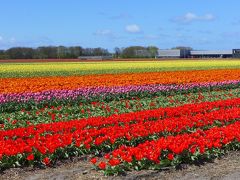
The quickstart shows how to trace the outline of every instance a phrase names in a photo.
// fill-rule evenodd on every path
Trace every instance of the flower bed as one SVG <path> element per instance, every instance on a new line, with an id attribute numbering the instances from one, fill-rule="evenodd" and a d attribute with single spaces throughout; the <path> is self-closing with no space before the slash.
<path id="1" fill-rule="evenodd" d="M 32 92 L 37 92 L 53 90 L 72 90 L 85 87 L 110 87 L 136 85 L 141 85 L 164 84 L 184 84 L 193 83 L 214 82 L 218 82 L 236 80 L 240 78 L 240 69 L 231 69 L 229 70 L 212 70 L 190 71 L 159 72 L 143 73 L 137 73 L 115 74 L 92 75 L 78 76 L 56 77 L 45 77 L 23 78 L 4 78 L 0 79 L 1 84 L 0 89 L 1 94 L 17 93 Z"/>
<path id="2" fill-rule="evenodd" d="M 189 133 L 198 129 L 206 129 L 233 123 L 239 120 L 240 114 L 240 98 L 236 99 L 213 102 L 206 102 L 198 104 L 188 104 L 183 106 L 170 108 L 162 108 L 154 110 L 150 110 L 111 116 L 107 117 L 98 117 L 78 120 L 74 120 L 66 122 L 59 122 L 26 127 L 0 131 L 0 152 L 2 160 L 2 168 L 18 164 L 40 163 L 46 158 L 53 162 L 62 155 L 69 156 L 73 154 L 84 153 L 91 153 L 102 152 L 112 150 L 124 144 L 129 145 L 136 145 L 150 139 L 164 136 L 177 135 L 183 133 Z M 33 161 L 30 157 L 34 157 Z"/>
<path id="3" fill-rule="evenodd" d="M 176 166 L 182 163 L 190 163 L 204 159 L 211 159 L 221 155 L 229 149 L 239 150 L 240 141 L 240 93 L 239 89 L 240 83 L 239 69 L 229 69 L 227 70 L 208 70 L 188 71 L 111 74 L 58 77 L 10 78 L 2 78 L 0 86 L 0 169 L 32 165 L 37 166 L 52 166 L 60 159 L 87 154 L 96 169 L 101 170 L 108 175 L 115 174 L 134 169 L 160 169 L 166 166 Z"/>

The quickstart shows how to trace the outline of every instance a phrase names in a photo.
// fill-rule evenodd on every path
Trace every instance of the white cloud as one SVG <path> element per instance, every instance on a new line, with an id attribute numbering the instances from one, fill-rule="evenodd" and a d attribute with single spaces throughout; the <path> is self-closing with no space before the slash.
<path id="1" fill-rule="evenodd" d="M 94 35 L 103 36 L 108 36 L 113 34 L 111 30 L 106 29 L 104 30 L 99 30 L 94 33 Z"/>
<path id="2" fill-rule="evenodd" d="M 137 33 L 141 32 L 141 30 L 139 26 L 135 24 L 130 24 L 132 25 L 127 25 L 125 28 L 126 31 L 130 33 Z"/>
<path id="3" fill-rule="evenodd" d="M 190 22 L 195 20 L 199 18 L 198 17 L 196 14 L 190 13 L 188 13 L 181 17 L 181 20 L 183 20 L 183 22 Z"/>
<path id="4" fill-rule="evenodd" d="M 182 16 L 179 16 L 173 19 L 174 22 L 181 23 L 191 23 L 195 21 L 211 21 L 215 19 L 215 16 L 211 14 L 207 14 L 200 16 L 190 12 Z"/>
<path id="5" fill-rule="evenodd" d="M 1 35 L 0 37 L 0 41 L 3 41 L 3 37 Z"/>
<path id="6" fill-rule="evenodd" d="M 201 18 L 203 19 L 201 20 L 205 20 L 210 21 L 215 19 L 215 16 L 211 14 L 207 14 Z"/>

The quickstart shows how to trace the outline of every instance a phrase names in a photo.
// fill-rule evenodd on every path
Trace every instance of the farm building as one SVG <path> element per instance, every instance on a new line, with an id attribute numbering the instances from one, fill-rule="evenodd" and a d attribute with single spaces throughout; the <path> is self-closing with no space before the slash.
<path id="1" fill-rule="evenodd" d="M 217 51 L 209 50 L 192 50 L 192 51 L 182 49 L 184 50 L 158 50 L 158 56 L 157 54 L 156 58 L 240 58 L 240 49 L 226 50 L 215 50 Z"/>
<path id="2" fill-rule="evenodd" d="M 231 58 L 233 55 L 233 51 L 231 50 L 219 50 L 215 51 L 190 51 L 190 56 L 193 58 Z"/>
<path id="3" fill-rule="evenodd" d="M 233 58 L 240 58 L 240 49 L 233 49 Z"/>
<path id="4" fill-rule="evenodd" d="M 178 49 L 174 50 L 158 50 L 158 56 L 157 54 L 156 58 L 188 58 L 190 53 L 190 51 L 188 50 L 181 50 Z"/>

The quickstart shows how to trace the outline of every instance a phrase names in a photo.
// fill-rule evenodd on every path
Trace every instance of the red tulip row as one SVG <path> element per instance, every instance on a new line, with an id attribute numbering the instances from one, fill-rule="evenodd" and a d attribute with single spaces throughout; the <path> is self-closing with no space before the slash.
<path id="1" fill-rule="evenodd" d="M 214 127 L 208 130 L 198 130 L 195 132 L 188 134 L 181 134 L 174 136 L 161 137 L 157 140 L 147 141 L 135 147 L 126 146 L 124 145 L 113 151 L 105 156 L 106 160 L 102 162 L 98 165 L 100 169 L 111 168 L 117 166 L 121 164 L 127 166 L 127 165 L 132 167 L 141 166 L 142 169 L 146 166 L 157 164 L 161 166 L 165 163 L 171 165 L 166 161 L 173 161 L 178 159 L 178 163 L 185 158 L 188 157 L 200 156 L 204 154 L 213 153 L 214 155 L 214 150 L 223 148 L 231 145 L 233 146 L 235 145 L 239 147 L 240 143 L 240 122 L 238 121 L 234 123 L 223 127 Z M 92 159 L 92 163 L 96 164 L 97 160 L 96 158 Z"/>
<path id="2" fill-rule="evenodd" d="M 58 122 L 43 124 L 39 124 L 39 125 L 20 128 L 16 128 L 11 130 L 4 130 L 0 131 L 0 140 L 5 139 L 12 139 L 27 137 L 39 136 L 42 134 L 53 134 L 67 132 L 74 130 L 83 130 L 83 133 L 88 133 L 89 129 L 98 129 L 103 128 L 109 126 L 124 126 L 135 123 L 135 124 L 148 121 L 159 120 L 167 118 L 179 117 L 190 116 L 194 116 L 195 114 L 202 113 L 202 114 L 211 112 L 213 110 L 230 108 L 239 107 L 240 103 L 240 98 L 235 98 L 237 99 L 224 100 L 212 102 L 205 102 L 197 104 L 189 104 L 177 107 L 160 108 L 153 110 L 146 110 L 138 112 L 127 113 L 118 115 L 114 115 L 107 117 L 94 117 L 86 119 L 77 120 L 73 120 L 66 122 Z"/>
<path id="3" fill-rule="evenodd" d="M 47 156 L 56 153 L 56 150 L 62 148 L 66 148 L 70 146 L 78 147 L 82 148 L 84 144 L 86 149 L 96 146 L 98 146 L 109 139 L 112 143 L 119 138 L 126 138 L 129 140 L 139 137 L 150 136 L 148 135 L 164 132 L 176 133 L 191 128 L 203 127 L 214 124 L 214 122 L 219 121 L 224 124 L 239 119 L 240 115 L 239 105 L 240 103 L 239 99 L 234 100 L 229 100 L 212 103 L 205 103 L 194 105 L 187 105 L 176 108 L 161 108 L 161 110 L 156 110 L 156 113 L 148 113 L 152 111 L 139 112 L 140 116 L 136 113 L 130 113 L 123 116 L 125 119 L 119 117 L 115 115 L 111 117 L 105 118 L 99 117 L 98 122 L 97 123 L 97 118 L 89 118 L 95 120 L 95 125 L 91 119 L 87 125 L 87 120 L 72 121 L 57 123 L 37 125 L 36 127 L 32 126 L 25 128 L 18 128 L 18 129 L 2 131 L 0 138 L 0 159 L 2 156 L 7 157 L 14 156 L 18 154 L 29 154 L 39 152 L 44 156 Z M 107 127 L 102 125 L 110 124 L 114 123 L 118 124 Z M 168 118 L 162 120 L 163 116 Z M 153 120 L 150 118 L 158 118 Z M 122 121 L 125 124 L 121 124 Z M 119 135 L 116 134 L 117 131 Z"/>
<path id="4" fill-rule="evenodd" d="M 198 114 L 192 117 L 174 118 L 168 118 L 164 120 L 151 121 L 128 125 L 123 127 L 119 126 L 108 127 L 100 129 L 101 130 L 93 129 L 81 130 L 81 129 L 73 131 L 74 125 L 71 129 L 65 130 L 60 133 L 51 133 L 49 132 L 43 136 L 36 132 L 30 137 L 17 138 L 11 139 L 5 138 L 0 141 L 0 154 L 10 156 L 16 155 L 20 153 L 31 153 L 35 149 L 43 154 L 54 153 L 56 149 L 66 147 L 73 144 L 78 147 L 84 144 L 86 148 L 90 148 L 90 146 L 94 144 L 98 146 L 109 140 L 112 144 L 118 139 L 126 138 L 129 141 L 138 137 L 145 137 L 153 134 L 166 132 L 171 133 L 178 133 L 189 128 L 206 127 L 204 126 L 212 125 L 216 121 L 220 122 L 224 124 L 231 121 L 239 119 L 240 115 L 240 108 L 233 108 L 229 109 L 224 109 L 216 111 L 211 112 L 206 114 Z"/>
<path id="5" fill-rule="evenodd" d="M 194 128 L 198 128 L 215 125 L 215 123 L 221 125 L 231 121 L 240 119 L 240 109 L 238 106 L 237 108 L 223 109 L 204 114 L 197 114 L 193 116 L 167 118 L 163 120 L 150 121 L 144 122 L 140 122 L 136 124 L 133 124 L 122 126 L 117 125 L 112 127 L 108 127 L 100 129 L 89 129 L 87 136 L 80 130 L 76 131 L 77 136 L 79 134 L 81 138 L 85 145 L 89 147 L 91 143 L 93 143 L 98 146 L 105 142 L 109 142 L 112 144 L 114 144 L 116 140 L 125 138 L 129 141 L 139 137 L 146 137 L 155 134 L 168 134 L 179 133 L 186 130 Z M 92 141 L 89 140 L 89 136 L 90 138 Z"/>

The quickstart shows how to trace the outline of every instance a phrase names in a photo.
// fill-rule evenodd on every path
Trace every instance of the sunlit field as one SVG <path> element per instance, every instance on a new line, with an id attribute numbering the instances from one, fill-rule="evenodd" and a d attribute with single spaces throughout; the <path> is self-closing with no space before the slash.
<path id="1" fill-rule="evenodd" d="M 57 166 L 57 161 L 74 157 L 80 157 L 84 155 L 95 169 L 107 175 L 121 174 L 128 171 L 153 169 L 157 170 L 169 167 L 176 167 L 181 164 L 191 164 L 196 162 L 213 160 L 224 154 L 240 149 L 240 61 L 233 60 L 163 61 L 100 62 L 16 63 L 0 64 L 0 169 L 31 166 L 38 167 L 48 167 Z"/>
<path id="2" fill-rule="evenodd" d="M 180 60 L 166 61 L 162 60 L 156 61 L 128 61 L 120 62 L 122 61 L 110 62 L 67 62 L 35 63 L 8 63 L 0 64 L 0 77 L 21 77 L 44 76 L 63 76 L 74 75 L 97 74 L 105 74 L 133 72 L 152 72 L 165 71 L 188 70 L 215 69 L 225 69 L 240 68 L 240 60 L 210 60 L 206 59 L 204 60 L 186 60 L 184 61 Z"/>

